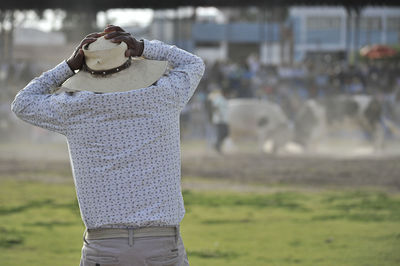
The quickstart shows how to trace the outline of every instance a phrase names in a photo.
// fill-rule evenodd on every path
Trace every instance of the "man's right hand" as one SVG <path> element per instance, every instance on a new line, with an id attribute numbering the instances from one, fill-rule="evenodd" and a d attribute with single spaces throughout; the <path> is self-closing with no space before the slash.
<path id="1" fill-rule="evenodd" d="M 128 48 L 125 53 L 125 56 L 128 57 L 130 56 L 137 57 L 142 55 L 144 49 L 144 45 L 143 41 L 137 41 L 129 32 L 125 32 L 121 27 L 112 25 L 108 25 L 104 30 L 106 34 L 104 39 L 108 39 L 112 42 L 119 43 L 124 42 L 127 44 Z"/>
<path id="2" fill-rule="evenodd" d="M 73 71 L 81 69 L 84 61 L 84 54 L 82 48 L 82 47 L 96 41 L 96 39 L 104 35 L 106 33 L 102 32 L 104 33 L 92 33 L 88 35 L 83 39 L 70 57 L 66 62 Z"/>

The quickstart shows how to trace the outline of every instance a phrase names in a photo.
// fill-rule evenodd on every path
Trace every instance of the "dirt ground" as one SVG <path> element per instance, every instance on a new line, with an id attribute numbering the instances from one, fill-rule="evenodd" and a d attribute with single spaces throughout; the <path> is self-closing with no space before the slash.
<path id="1" fill-rule="evenodd" d="M 237 153 L 225 155 L 220 155 L 206 150 L 202 144 L 184 145 L 182 151 L 182 168 L 183 184 L 192 188 L 200 187 L 201 180 L 206 180 L 209 188 L 215 187 L 234 186 L 286 187 L 291 186 L 309 189 L 369 187 L 374 188 L 382 188 L 386 190 L 396 192 L 400 192 L 400 156 L 389 156 L 353 158 L 329 158 L 325 156 L 297 155 L 271 155 L 256 153 Z M 39 180 L 47 182 L 73 182 L 71 169 L 69 161 L 67 145 L 62 141 L 51 143 L 35 143 L 29 142 L 0 144 L 0 178 L 6 178 L 30 180 Z"/>
<path id="2" fill-rule="evenodd" d="M 400 157 L 345 159 L 298 156 L 278 156 L 254 154 L 237 155 L 219 156 L 206 155 L 204 156 L 189 156 L 183 158 L 182 169 L 183 175 L 194 176 L 217 179 L 228 179 L 246 183 L 271 184 L 280 184 L 312 187 L 316 188 L 321 187 L 382 187 L 391 190 L 400 191 Z"/>

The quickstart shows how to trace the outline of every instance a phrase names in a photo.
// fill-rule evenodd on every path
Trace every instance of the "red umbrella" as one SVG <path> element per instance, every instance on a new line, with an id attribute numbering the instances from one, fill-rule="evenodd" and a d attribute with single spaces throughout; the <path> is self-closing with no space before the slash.
<path id="1" fill-rule="evenodd" d="M 397 51 L 394 49 L 388 46 L 382 45 L 374 45 L 372 46 L 366 46 L 361 49 L 360 50 L 360 55 L 364 57 L 366 57 L 370 59 L 379 59 L 391 57 L 397 54 Z"/>

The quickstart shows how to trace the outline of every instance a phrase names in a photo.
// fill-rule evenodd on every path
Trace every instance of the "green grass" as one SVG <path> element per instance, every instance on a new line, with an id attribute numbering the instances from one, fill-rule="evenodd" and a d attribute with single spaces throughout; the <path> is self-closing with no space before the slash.
<path id="1" fill-rule="evenodd" d="M 181 228 L 190 263 L 195 266 L 242 265 L 331 265 L 350 266 L 400 265 L 400 196 L 372 190 L 323 191 L 310 193 L 304 192 L 278 192 L 266 194 L 245 192 L 197 191 L 184 190 L 184 197 L 187 212 Z M 83 228 L 76 200 L 73 184 L 55 184 L 27 181 L 19 181 L 3 179 L 0 183 L 0 266 L 49 265 L 66 266 L 79 265 Z"/>

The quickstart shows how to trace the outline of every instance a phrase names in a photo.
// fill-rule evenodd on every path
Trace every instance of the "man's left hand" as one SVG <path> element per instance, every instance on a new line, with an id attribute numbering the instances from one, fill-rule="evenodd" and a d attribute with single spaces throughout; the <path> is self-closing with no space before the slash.
<path id="1" fill-rule="evenodd" d="M 66 61 L 69 66 L 73 71 L 81 69 L 84 61 L 84 54 L 82 48 L 82 47 L 91 43 L 97 40 L 97 38 L 105 34 L 103 33 L 92 33 L 88 35 L 80 42 L 80 43 L 68 60 Z"/>

